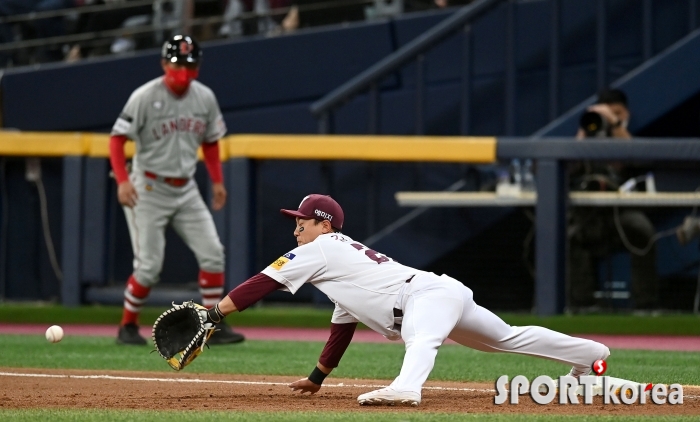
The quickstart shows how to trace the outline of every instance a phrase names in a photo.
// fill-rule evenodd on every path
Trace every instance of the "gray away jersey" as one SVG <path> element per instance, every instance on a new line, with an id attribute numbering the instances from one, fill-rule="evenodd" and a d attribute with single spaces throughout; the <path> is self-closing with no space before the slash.
<path id="1" fill-rule="evenodd" d="M 179 98 L 170 92 L 163 82 L 163 76 L 146 83 L 133 92 L 112 129 L 111 135 L 124 135 L 136 143 L 136 154 L 133 160 L 135 170 L 152 172 L 165 177 L 190 178 L 194 176 L 197 160 L 197 149 L 204 142 L 215 142 L 224 136 L 227 129 L 215 96 L 211 89 L 194 79 L 185 95 Z"/>
<path id="2" fill-rule="evenodd" d="M 347 323 L 359 321 L 388 338 L 394 340 L 399 338 L 400 334 L 394 327 L 393 309 L 401 289 L 409 278 L 425 272 L 403 265 L 357 242 L 345 235 L 337 233 L 328 233 L 320 236 L 310 243 L 298 247 L 284 255 L 267 267 L 262 272 L 285 286 L 284 290 L 294 293 L 305 283 L 311 283 L 329 297 L 337 305 L 332 318 L 332 323 Z"/>

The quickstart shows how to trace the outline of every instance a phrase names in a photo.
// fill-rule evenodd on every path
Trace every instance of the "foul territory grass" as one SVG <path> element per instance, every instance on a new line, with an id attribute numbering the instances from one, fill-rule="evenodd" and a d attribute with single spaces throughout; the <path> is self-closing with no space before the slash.
<path id="1" fill-rule="evenodd" d="M 361 422 L 373 421 L 404 422 L 409 421 L 418 422 L 477 421 L 495 422 L 504 421 L 551 422 L 560 421 L 593 422 L 624 421 L 624 422 L 641 421 L 657 422 L 698 420 L 696 417 L 661 416 L 647 417 L 638 416 L 630 417 L 623 416 L 539 415 L 452 414 L 408 412 L 389 412 L 378 414 L 339 412 L 296 412 L 292 413 L 278 412 L 239 412 L 163 411 L 105 410 L 0 410 L 0 420 L 27 421 L 46 420 L 55 421 L 98 420 L 121 421 L 152 421 L 156 420 L 179 421 L 198 421 L 209 422 L 213 420 L 262 422 L 272 420 L 282 422 L 333 422 L 338 421 Z"/>
<path id="2" fill-rule="evenodd" d="M 116 346 L 113 338 L 69 336 L 59 343 L 51 345 L 41 336 L 1 335 L 0 348 L 3 358 L 2 366 L 9 367 L 103 370 L 170 371 L 166 363 L 148 347 Z M 247 341 L 241 344 L 211 347 L 185 370 L 190 373 L 213 373 L 306 376 L 315 363 L 323 347 L 324 342 Z M 570 368 L 556 362 L 518 355 L 485 353 L 457 345 L 445 345 L 440 350 L 430 380 L 493 382 L 501 375 L 527 375 L 530 379 L 543 374 L 555 377 L 566 374 Z M 686 385 L 700 385 L 700 368 L 697 364 L 699 354 L 691 352 L 643 351 L 635 350 L 614 350 L 608 361 L 608 375 L 647 383 L 680 383 Z M 332 382 L 334 377 L 391 380 L 397 375 L 402 362 L 403 344 L 381 344 L 355 343 L 350 345 L 340 365 L 328 380 Z"/>
<path id="3" fill-rule="evenodd" d="M 537 325 L 566 333 L 577 334 L 700 335 L 700 317 L 690 314 L 674 314 L 654 316 L 614 315 L 567 315 L 547 317 L 539 317 L 527 314 L 506 314 L 498 314 L 509 324 L 518 326 Z M 70 308 L 54 305 L 0 304 L 0 323 L 79 324 L 118 324 L 121 318 L 122 307 L 114 306 L 85 306 Z M 234 315 L 228 319 L 233 325 L 245 327 L 288 327 L 329 328 L 332 309 L 328 308 L 298 307 L 259 306 Z M 146 325 L 150 325 L 167 307 L 144 307 L 141 316 L 141 322 Z"/>
<path id="4" fill-rule="evenodd" d="M 14 304 L 0 304 L 0 322 L 5 323 L 77 324 L 118 324 L 121 319 L 122 307 L 118 306 L 93 306 L 65 307 L 58 305 Z M 329 327 L 333 308 L 294 307 L 290 306 L 283 307 L 269 306 L 267 307 L 256 307 L 237 314 L 231 318 L 231 322 L 239 326 L 272 327 L 297 327 L 314 328 Z M 159 315 L 170 307 L 145 307 L 141 311 L 140 322 L 145 325 L 152 325 Z"/>

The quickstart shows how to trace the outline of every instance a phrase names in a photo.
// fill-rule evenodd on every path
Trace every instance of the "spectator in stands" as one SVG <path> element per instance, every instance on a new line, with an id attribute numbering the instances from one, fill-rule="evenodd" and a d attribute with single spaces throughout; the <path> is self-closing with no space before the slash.
<path id="1" fill-rule="evenodd" d="M 64 21 L 62 17 L 49 18 L 33 20 L 18 29 L 16 24 L 0 24 L 0 43 L 8 43 L 16 40 L 16 32 L 19 39 L 42 38 L 64 35 Z M 74 7 L 80 4 L 82 0 L 0 0 L 0 17 L 45 12 Z M 61 50 L 54 46 L 39 49 L 37 60 L 41 62 L 59 60 L 62 56 Z M 4 55 L 0 60 L 0 66 L 5 67 L 13 57 L 9 55 Z"/>
<path id="2" fill-rule="evenodd" d="M 252 34 L 276 35 L 282 32 L 291 32 L 299 27 L 299 11 L 297 6 L 292 4 L 292 0 L 229 0 L 224 11 L 224 22 L 219 30 L 219 35 L 230 37 Z M 241 19 L 244 14 L 255 13 L 254 19 Z"/>
<path id="3" fill-rule="evenodd" d="M 133 25 L 146 25 L 150 23 L 153 11 L 153 5 L 137 5 L 133 7 L 127 7 L 101 11 L 92 13 L 81 14 L 76 27 L 76 33 L 91 33 L 112 30 L 125 26 L 129 19 L 140 17 L 144 19 L 135 20 Z M 115 53 L 121 51 L 115 51 L 115 47 L 130 50 L 136 49 L 135 42 L 129 37 L 121 37 L 116 40 L 123 43 L 112 43 L 108 50 L 106 47 L 103 52 L 90 41 L 72 46 L 66 58 L 67 61 L 72 61 L 92 55 L 98 55 L 110 52 Z M 83 4 L 98 5 L 104 5 L 121 3 L 125 5 L 130 2 L 134 2 L 138 0 L 83 0 Z M 164 7 L 170 7 L 169 3 L 165 3 Z M 124 46 L 125 42 L 131 44 Z M 151 38 L 149 34 L 146 38 Z M 150 45 L 142 47 L 150 47 Z"/>
<path id="4" fill-rule="evenodd" d="M 570 245 L 568 286 L 569 296 L 569 305 L 573 311 L 582 311 L 586 309 L 594 309 L 597 302 L 594 296 L 598 278 L 597 264 L 600 259 L 626 249 L 635 249 L 631 254 L 631 296 L 635 309 L 648 310 L 656 307 L 658 280 L 656 266 L 656 251 L 652 239 L 655 234 L 655 228 L 647 216 L 641 211 L 632 209 L 614 209 L 594 207 L 589 208 L 579 207 L 571 210 L 568 234 Z M 581 190 L 594 191 L 617 190 L 633 173 L 632 169 L 623 167 L 618 163 L 587 162 L 571 166 L 570 179 L 572 183 L 571 190 Z M 610 89 L 600 93 L 596 104 L 588 108 L 588 111 L 596 113 L 608 124 L 607 137 L 625 141 L 631 138 L 627 126 L 630 116 L 626 94 L 620 90 Z M 585 143 L 587 138 L 583 129 L 578 130 L 577 139 Z"/>

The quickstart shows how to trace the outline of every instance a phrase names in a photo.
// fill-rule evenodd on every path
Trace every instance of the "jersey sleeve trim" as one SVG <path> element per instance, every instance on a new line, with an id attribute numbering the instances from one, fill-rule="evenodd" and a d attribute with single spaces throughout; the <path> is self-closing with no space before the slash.
<path id="1" fill-rule="evenodd" d="M 133 118 L 129 117 L 127 119 L 123 117 L 124 113 L 117 118 L 115 123 L 112 128 L 111 135 L 126 135 L 130 133 L 132 125 Z"/>
<path id="2" fill-rule="evenodd" d="M 277 272 L 267 267 L 261 273 L 268 276 L 273 279 L 279 283 L 283 284 L 290 293 L 295 294 L 298 289 L 288 280 L 283 276 Z"/>

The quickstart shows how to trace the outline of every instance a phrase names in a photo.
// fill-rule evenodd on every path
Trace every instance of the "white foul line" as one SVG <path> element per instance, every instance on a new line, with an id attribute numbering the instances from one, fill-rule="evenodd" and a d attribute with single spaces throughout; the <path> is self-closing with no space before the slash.
<path id="1" fill-rule="evenodd" d="M 0 372 L 0 376 L 30 377 L 43 378 L 61 378 L 84 379 L 101 379 L 114 380 L 137 381 L 160 382 L 189 383 L 213 383 L 228 384 L 251 385 L 286 386 L 290 383 L 274 382 L 227 380 L 188 379 L 182 378 L 156 378 L 132 377 L 105 375 L 77 375 L 55 374 L 32 374 L 5 372 Z M 495 389 L 484 389 L 430 386 L 424 386 L 423 389 L 427 390 L 458 391 L 496 393 Z M 349 384 L 339 383 L 337 384 L 324 384 L 323 386 L 327 388 L 341 388 L 345 387 L 360 388 L 387 387 L 386 385 L 368 384 Z M 700 399 L 700 396 L 684 394 L 684 398 L 695 399 Z"/>
<path id="2" fill-rule="evenodd" d="M 0 376 L 30 377 L 45 378 L 61 378 L 84 379 L 103 379 L 114 380 L 137 381 L 162 382 L 189 383 L 219 383 L 224 384 L 255 385 L 286 386 L 290 383 L 251 381 L 226 380 L 187 379 L 183 378 L 158 378 L 132 377 L 105 375 L 77 375 L 55 374 L 30 374 L 6 372 L 0 372 Z M 458 391 L 481 392 L 495 393 L 495 390 L 491 389 L 458 388 L 452 387 L 428 386 L 422 388 L 430 390 Z M 386 387 L 386 385 L 380 385 L 374 384 L 370 385 L 360 384 L 349 384 L 340 383 L 336 384 L 323 384 L 324 387 L 338 388 L 347 387 L 363 388 L 378 387 Z"/>

